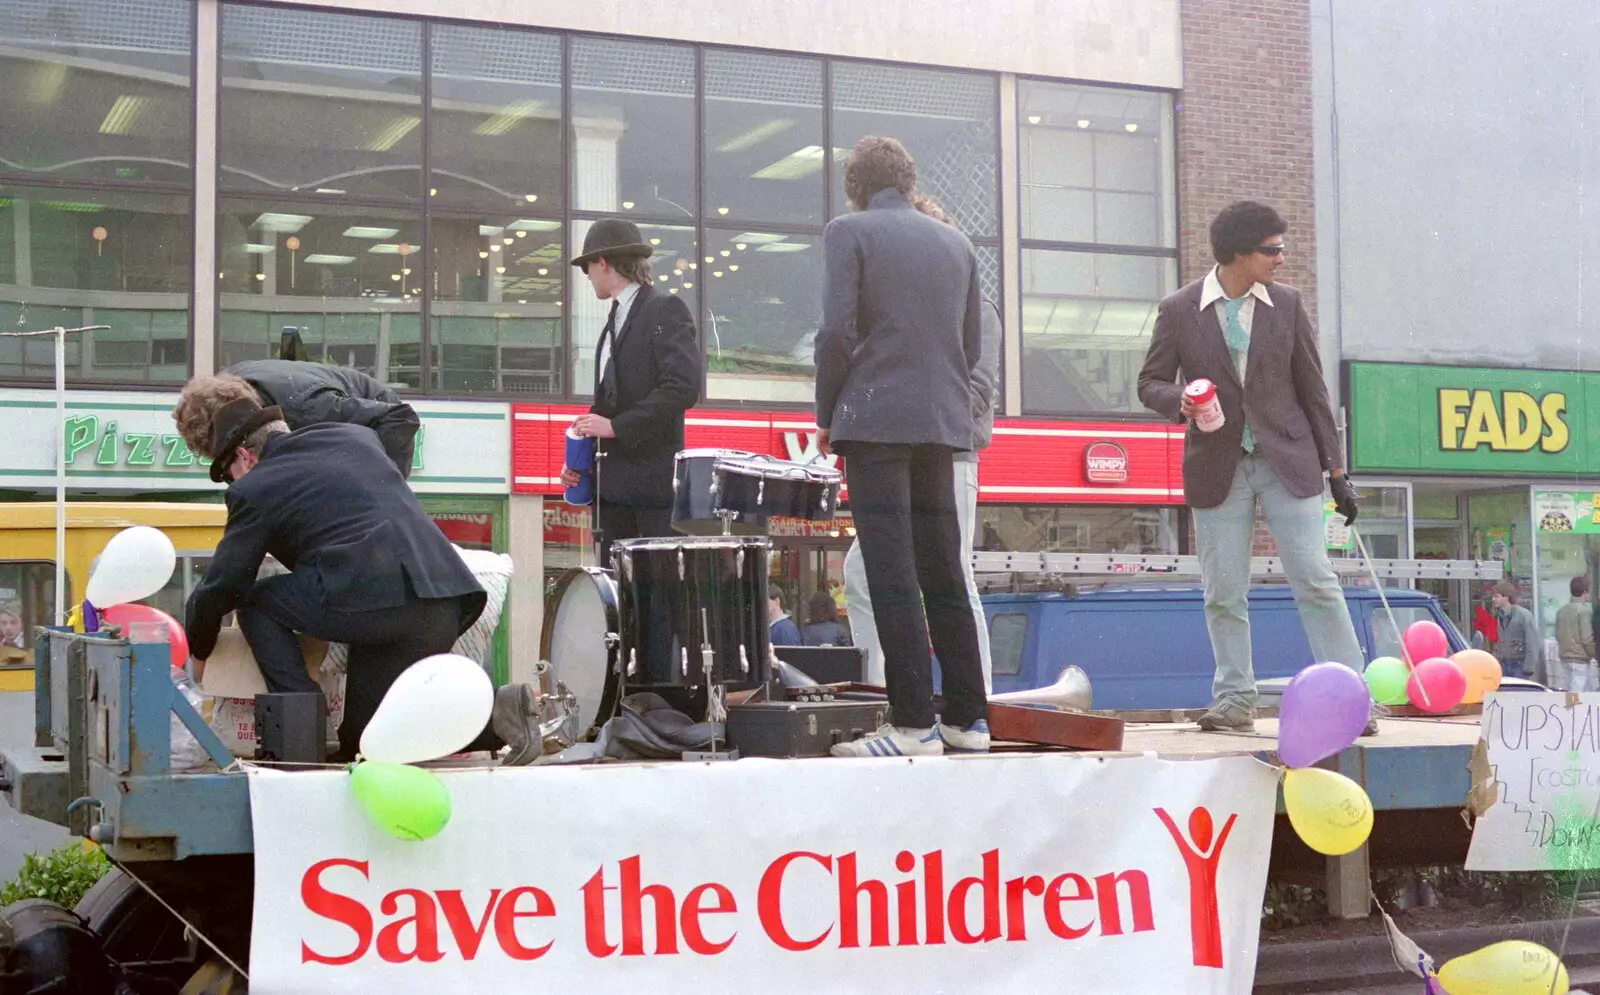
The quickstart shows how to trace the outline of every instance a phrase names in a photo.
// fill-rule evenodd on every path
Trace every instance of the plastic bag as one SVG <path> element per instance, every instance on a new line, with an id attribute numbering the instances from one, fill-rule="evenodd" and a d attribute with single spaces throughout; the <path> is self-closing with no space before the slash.
<path id="1" fill-rule="evenodd" d="M 170 717 L 170 769 L 174 772 L 189 772 L 203 769 L 210 764 L 210 756 L 174 710 Z M 205 720 L 206 700 L 193 685 L 185 671 L 174 669 L 171 674 L 174 683 L 183 696 L 201 717 Z"/>

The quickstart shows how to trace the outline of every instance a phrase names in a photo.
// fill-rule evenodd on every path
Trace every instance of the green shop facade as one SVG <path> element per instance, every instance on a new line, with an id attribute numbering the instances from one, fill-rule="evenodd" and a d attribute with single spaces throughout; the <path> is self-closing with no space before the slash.
<path id="1" fill-rule="evenodd" d="M 1348 362 L 1344 377 L 1351 471 L 1370 496 L 1359 524 L 1375 556 L 1491 559 L 1504 563 L 1505 576 L 1551 637 L 1556 610 L 1569 599 L 1570 578 L 1583 574 L 1600 590 L 1600 373 L 1566 371 Z M 1438 595 L 1463 632 L 1470 635 L 1474 605 L 1487 605 L 1488 581 L 1418 581 L 1418 585 Z"/>

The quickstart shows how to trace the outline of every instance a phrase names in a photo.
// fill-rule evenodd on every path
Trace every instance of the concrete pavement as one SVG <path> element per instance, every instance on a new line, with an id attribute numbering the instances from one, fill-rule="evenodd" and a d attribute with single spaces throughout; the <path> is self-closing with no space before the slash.
<path id="1" fill-rule="evenodd" d="M 0 800 L 0 882 L 8 881 L 19 869 L 26 854 L 55 848 L 70 839 L 65 830 L 57 826 L 17 814 L 4 802 Z M 31 746 L 33 735 L 33 692 L 0 692 L 0 748 Z"/>

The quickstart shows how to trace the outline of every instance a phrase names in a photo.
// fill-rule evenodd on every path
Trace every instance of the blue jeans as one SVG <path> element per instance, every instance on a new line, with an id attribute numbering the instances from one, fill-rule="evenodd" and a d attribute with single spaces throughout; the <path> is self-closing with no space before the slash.
<path id="1" fill-rule="evenodd" d="M 1323 527 L 1323 497 L 1296 498 L 1281 482 L 1263 455 L 1243 454 L 1226 498 L 1217 507 L 1193 510 L 1203 584 L 1207 625 L 1216 663 L 1212 700 L 1253 707 L 1257 699 L 1248 611 L 1255 509 L 1258 500 L 1276 545 L 1316 662 L 1340 662 L 1360 673 L 1365 663 L 1340 585 L 1326 554 Z"/>

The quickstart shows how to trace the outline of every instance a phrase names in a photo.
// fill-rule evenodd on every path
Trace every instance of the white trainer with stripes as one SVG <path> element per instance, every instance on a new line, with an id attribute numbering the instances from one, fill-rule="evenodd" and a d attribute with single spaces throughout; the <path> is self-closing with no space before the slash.
<path id="1" fill-rule="evenodd" d="M 936 727 L 926 728 L 908 728 L 886 724 L 872 734 L 853 741 L 835 744 L 830 749 L 831 755 L 842 757 L 890 757 L 935 756 L 944 754 L 944 743 Z"/>

